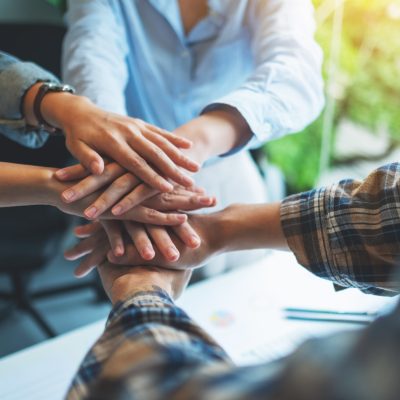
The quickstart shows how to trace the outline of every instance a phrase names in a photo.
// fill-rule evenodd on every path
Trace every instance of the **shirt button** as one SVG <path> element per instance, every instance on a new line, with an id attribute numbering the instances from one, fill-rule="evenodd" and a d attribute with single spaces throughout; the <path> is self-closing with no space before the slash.
<path id="1" fill-rule="evenodd" d="M 188 58 L 190 54 L 189 55 L 189 51 L 185 50 L 186 51 L 181 52 L 181 57 L 184 58 Z"/>

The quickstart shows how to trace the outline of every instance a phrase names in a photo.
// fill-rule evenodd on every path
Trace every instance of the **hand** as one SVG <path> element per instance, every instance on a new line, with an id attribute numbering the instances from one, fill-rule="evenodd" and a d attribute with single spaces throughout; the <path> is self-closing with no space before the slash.
<path id="1" fill-rule="evenodd" d="M 62 198 L 67 204 L 84 198 L 102 189 L 100 196 L 85 210 L 86 217 L 91 219 L 98 218 L 107 210 L 113 206 L 111 211 L 113 215 L 120 216 L 149 198 L 155 196 L 158 192 L 147 185 L 142 183 L 131 174 L 127 172 L 115 162 L 111 162 L 106 165 L 103 174 L 99 176 L 92 175 L 88 176 L 87 171 L 79 164 L 60 170 L 55 173 L 58 178 L 60 171 L 66 172 L 69 180 L 80 181 L 62 193 Z M 196 194 L 204 193 L 204 191 L 195 187 L 187 189 Z M 172 196 L 178 191 L 181 193 L 185 190 L 176 186 Z M 170 198 L 166 195 L 163 199 L 166 201 Z M 209 206 L 206 201 L 205 206 Z M 188 210 L 184 206 L 182 209 Z"/>
<path id="2" fill-rule="evenodd" d="M 165 225 L 178 225 L 184 223 L 187 218 L 185 214 L 173 212 L 168 208 L 168 212 L 163 212 L 141 205 L 139 205 L 120 216 L 115 216 L 108 212 L 107 212 L 102 215 L 102 219 L 114 219 L 135 221 L 145 223 Z M 49 183 L 49 189 L 50 195 L 48 203 L 58 208 L 65 213 L 87 218 L 91 215 L 88 208 L 93 201 L 99 197 L 100 193 L 96 192 L 91 195 L 73 203 L 67 204 L 60 200 L 60 193 L 65 190 L 65 185 L 53 178 Z"/>
<path id="3" fill-rule="evenodd" d="M 120 257 L 111 251 L 111 247 L 103 245 L 107 240 L 107 235 L 98 222 L 76 228 L 75 232 L 77 236 L 84 239 L 66 252 L 65 257 L 70 260 L 74 260 L 85 257 L 75 270 L 76 277 L 83 277 L 99 264 L 104 257 L 104 251 L 109 258 L 115 260 L 117 264 L 130 265 L 156 265 L 169 268 L 178 269 L 193 268 L 205 264 L 209 258 L 215 255 L 223 249 L 224 237 L 220 216 L 221 212 L 207 215 L 189 215 L 190 228 L 187 241 L 191 240 L 191 235 L 195 232 L 198 241 L 196 245 L 190 247 L 176 234 L 169 234 L 164 244 L 157 243 L 156 251 L 151 247 L 153 254 L 149 257 L 145 257 L 141 250 L 151 244 L 146 231 L 143 237 L 131 235 L 134 243 L 124 245 L 124 255 Z M 168 257 L 168 250 L 171 244 L 178 253 L 178 257 Z M 163 237 L 156 239 L 162 241 Z"/>
<path id="4" fill-rule="evenodd" d="M 133 296 L 136 292 L 151 291 L 158 287 L 167 292 L 172 299 L 177 299 L 186 287 L 191 277 L 191 270 L 178 271 L 161 268 L 155 266 L 149 267 L 138 266 L 134 267 L 120 265 L 116 266 L 108 262 L 104 262 L 98 268 L 99 273 L 105 290 L 111 301 L 114 304 L 119 301 L 123 301 Z"/>
<path id="5" fill-rule="evenodd" d="M 119 115 L 105 111 L 96 106 L 86 98 L 65 93 L 57 94 L 52 93 L 45 96 L 42 103 L 42 113 L 47 122 L 63 130 L 66 137 L 66 145 L 70 152 L 90 171 L 95 174 L 101 174 L 104 169 L 103 156 L 109 157 L 151 187 L 163 192 L 172 190 L 172 185 L 166 178 L 170 179 L 184 186 L 189 186 L 193 184 L 192 179 L 183 173 L 179 167 L 192 172 L 197 172 L 200 166 L 184 155 L 180 150 L 189 148 L 192 144 L 187 140 L 141 120 Z M 158 171 L 162 171 L 164 176 L 160 175 Z"/>
<path id="6" fill-rule="evenodd" d="M 150 227 L 146 226 L 147 231 L 156 245 L 155 250 L 155 256 L 151 259 L 143 259 L 141 250 L 141 246 L 137 239 L 133 237 L 133 243 L 126 244 L 124 254 L 119 256 L 108 250 L 107 257 L 109 261 L 116 264 L 129 265 L 156 265 L 162 267 L 174 269 L 183 269 L 199 267 L 207 263 L 210 258 L 214 256 L 222 249 L 221 240 L 218 236 L 217 222 L 219 213 L 213 214 L 195 214 L 189 215 L 188 222 L 178 227 L 180 228 L 167 231 L 162 227 L 152 226 Z M 186 242 L 181 239 L 181 235 L 186 238 Z"/>
<path id="7" fill-rule="evenodd" d="M 202 241 L 190 224 L 185 222 L 178 226 L 172 228 L 172 232 L 167 232 L 162 226 L 150 225 L 145 226 L 131 221 L 120 222 L 116 221 L 104 220 L 75 228 L 75 235 L 83 240 L 65 253 L 65 257 L 71 261 L 85 256 L 75 271 L 76 277 L 81 277 L 87 274 L 101 262 L 110 249 L 117 256 L 121 256 L 125 251 L 124 237 L 128 237 L 137 248 L 143 260 L 150 260 L 154 258 L 155 254 L 153 243 L 166 260 L 173 261 L 178 260 L 180 253 L 170 236 L 174 234 L 181 240 L 183 244 L 191 248 L 197 248 Z M 159 194 L 146 201 L 146 205 L 164 210 L 179 208 L 188 211 L 206 207 L 213 207 L 216 203 L 215 198 L 194 195 L 181 189 L 174 194 L 168 193 Z"/>

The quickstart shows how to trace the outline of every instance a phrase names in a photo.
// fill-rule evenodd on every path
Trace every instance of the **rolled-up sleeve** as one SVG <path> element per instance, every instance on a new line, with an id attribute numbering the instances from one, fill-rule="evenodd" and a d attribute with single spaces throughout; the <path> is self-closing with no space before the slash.
<path id="1" fill-rule="evenodd" d="M 248 79 L 236 90 L 220 98 L 205 108 L 204 112 L 215 109 L 221 106 L 230 106 L 239 111 L 249 125 L 254 135 L 246 147 L 255 147 L 269 140 L 279 138 L 286 134 L 300 131 L 319 115 L 324 105 L 323 82 L 321 71 L 322 59 L 322 52 L 314 38 L 315 29 L 314 12 L 313 6 L 309 0 L 282 0 L 260 1 L 249 1 L 246 22 L 250 29 L 252 45 L 255 63 L 255 69 Z"/>
<path id="2" fill-rule="evenodd" d="M 112 2 L 105 0 L 69 0 L 66 18 L 68 29 L 64 42 L 63 51 L 63 79 L 74 86 L 79 94 L 84 95 L 91 99 L 95 104 L 104 109 L 121 114 L 126 115 L 126 110 L 124 93 L 128 77 L 126 61 L 127 49 L 125 34 L 121 28 L 122 23 L 118 23 L 119 14 L 118 10 L 113 8 Z"/>
<path id="3" fill-rule="evenodd" d="M 22 113 L 22 109 L 21 102 L 27 90 L 34 84 L 39 81 L 43 81 L 58 82 L 58 79 L 52 74 L 46 71 L 35 64 L 30 62 L 22 62 L 6 53 L 0 52 L 0 132 L 5 136 L 23 145 L 30 147 L 40 147 L 47 140 L 48 134 L 41 130 L 34 130 L 26 125 Z"/>
<path id="4" fill-rule="evenodd" d="M 367 293 L 391 295 L 399 294 L 400 289 L 400 270 L 399 266 L 400 252 L 400 193 L 399 189 L 400 177 L 400 163 L 391 163 L 374 171 L 363 181 L 345 180 L 328 187 L 290 196 L 283 201 L 281 207 L 281 222 L 289 246 L 295 255 L 299 263 L 318 276 L 330 280 L 343 287 L 355 287 Z"/>

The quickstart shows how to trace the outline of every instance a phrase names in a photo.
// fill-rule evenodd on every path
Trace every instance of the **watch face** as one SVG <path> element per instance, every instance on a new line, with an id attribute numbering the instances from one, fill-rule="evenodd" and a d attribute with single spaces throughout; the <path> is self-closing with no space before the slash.
<path id="1" fill-rule="evenodd" d="M 46 84 L 48 91 L 61 92 L 65 92 L 74 93 L 75 91 L 75 90 L 72 86 L 65 84 L 59 84 L 50 82 L 46 83 Z"/>

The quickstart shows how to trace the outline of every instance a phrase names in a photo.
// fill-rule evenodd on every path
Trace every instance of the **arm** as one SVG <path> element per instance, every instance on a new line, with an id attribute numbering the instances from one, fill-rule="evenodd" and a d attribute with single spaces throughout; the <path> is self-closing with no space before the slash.
<path id="1" fill-rule="evenodd" d="M 61 201 L 60 196 L 61 192 L 65 190 L 65 185 L 57 180 L 54 175 L 55 170 L 53 168 L 32 166 L 19 164 L 5 163 L 0 163 L 0 207 L 35 205 L 48 205 L 56 207 L 66 213 L 83 217 L 84 211 L 98 194 L 96 193 L 82 200 L 69 205 Z M 109 212 L 104 214 L 102 218 L 109 220 L 119 219 L 161 225 L 179 225 L 183 223 L 187 220 L 187 216 L 181 213 L 173 212 L 178 208 L 191 210 L 205 207 L 201 202 L 202 197 L 194 193 L 183 196 L 178 193 L 173 194 L 167 194 L 168 198 L 161 207 L 165 211 L 157 211 L 149 207 L 153 207 L 151 200 L 149 198 L 148 207 L 143 206 L 138 206 L 131 210 L 122 217 L 115 217 Z M 162 202 L 163 195 L 159 195 L 162 197 L 158 202 Z"/>
<path id="2" fill-rule="evenodd" d="M 216 343 L 182 310 L 175 305 L 171 299 L 177 297 L 186 284 L 189 276 L 181 272 L 139 267 L 115 267 L 109 264 L 101 266 L 99 270 L 104 286 L 114 305 L 103 334 L 84 359 L 67 395 L 67 399 L 109 399 L 135 398 L 139 399 L 196 398 L 208 399 L 219 398 L 252 399 L 287 399 L 306 400 L 323 398 L 349 400 L 360 398 L 376 398 L 396 399 L 400 390 L 398 376 L 398 322 L 400 307 L 392 314 L 375 322 L 361 333 L 356 331 L 308 341 L 286 359 L 266 364 L 240 368 L 233 365 L 221 347 Z"/>
<path id="3" fill-rule="evenodd" d="M 63 78 L 77 89 L 78 93 L 86 96 L 98 106 L 108 111 L 126 115 L 124 92 L 128 76 L 125 58 L 128 50 L 125 41 L 125 35 L 108 0 L 69 0 L 66 18 L 68 30 L 64 40 L 62 63 L 63 67 Z"/>
<path id="4" fill-rule="evenodd" d="M 22 206 L 29 205 L 45 205 L 52 201 L 54 195 L 51 187 L 52 177 L 54 172 L 51 168 L 31 166 L 18 164 L 6 163 L 0 162 L 0 207 Z"/>
<path id="5" fill-rule="evenodd" d="M 331 280 L 344 287 L 356 287 L 368 293 L 394 295 L 399 292 L 398 265 L 400 253 L 400 238 L 397 232 L 400 226 L 399 206 L 400 202 L 399 186 L 400 182 L 400 163 L 391 163 L 373 171 L 364 181 L 345 180 L 325 188 L 314 190 L 289 197 L 283 201 L 281 209 L 282 226 L 290 248 L 296 256 L 299 263 L 318 276 Z"/>
<path id="6" fill-rule="evenodd" d="M 178 245 L 181 255 L 180 260 L 170 263 L 158 255 L 151 262 L 161 266 L 176 268 L 186 268 L 204 264 L 210 257 L 221 252 L 260 248 L 290 249 L 297 258 L 298 262 L 317 276 L 331 280 L 344 287 L 356 287 L 368 293 L 393 295 L 399 292 L 399 282 L 396 275 L 400 256 L 400 240 L 397 232 L 400 228 L 399 203 L 400 163 L 393 163 L 373 171 L 364 181 L 345 180 L 334 185 L 288 197 L 281 203 L 258 205 L 236 205 L 214 214 L 189 216 L 189 221 L 201 238 L 201 246 L 196 249 L 185 249 Z M 108 257 L 112 262 L 132 265 L 144 263 L 134 247 L 128 245 L 125 253 L 121 258 L 109 253 Z"/>
<path id="7" fill-rule="evenodd" d="M 21 101 L 28 89 L 38 81 L 49 81 L 57 83 L 58 81 L 56 77 L 33 63 L 23 62 L 5 53 L 0 51 L 0 132 L 5 136 L 23 145 L 34 148 L 42 146 L 48 138 L 48 134 L 44 131 L 38 131 L 34 128 L 28 126 L 24 118 Z"/>
<path id="8" fill-rule="evenodd" d="M 202 132 L 208 149 L 208 155 L 219 155 L 236 151 L 245 145 L 252 147 L 259 145 L 268 140 L 275 139 L 289 133 L 298 132 L 318 116 L 324 104 L 323 93 L 323 83 L 321 73 L 322 53 L 313 37 L 315 29 L 312 3 L 308 0 L 295 1 L 287 0 L 265 1 L 250 1 L 244 22 L 250 31 L 255 64 L 254 71 L 242 86 L 207 106 L 200 117 L 179 128 L 178 133 L 193 130 Z M 227 132 L 222 138 L 226 145 L 216 142 L 220 136 L 216 124 L 227 126 L 232 122 L 227 119 L 227 113 L 239 121 L 241 128 Z M 220 114 L 213 114 L 217 110 Z"/>

